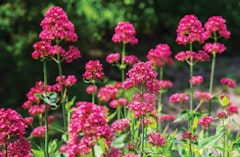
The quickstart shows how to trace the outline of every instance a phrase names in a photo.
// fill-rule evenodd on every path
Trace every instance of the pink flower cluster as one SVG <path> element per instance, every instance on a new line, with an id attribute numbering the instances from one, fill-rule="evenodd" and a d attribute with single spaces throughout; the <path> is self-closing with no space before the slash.
<path id="1" fill-rule="evenodd" d="M 130 120 L 127 118 L 122 118 L 124 119 L 120 119 L 113 122 L 111 126 L 112 128 L 115 132 L 119 132 L 124 131 L 130 127 Z"/>
<path id="2" fill-rule="evenodd" d="M 30 136 L 40 138 L 44 138 L 45 136 L 46 130 L 46 126 L 38 126 L 40 127 L 35 127 L 31 133 Z"/>
<path id="3" fill-rule="evenodd" d="M 229 115 L 238 114 L 239 113 L 238 106 L 236 105 L 231 104 L 229 105 L 228 105 L 226 109 L 228 114 Z"/>
<path id="4" fill-rule="evenodd" d="M 188 51 L 182 51 L 178 53 L 175 55 L 175 59 L 177 59 L 179 61 L 185 61 L 189 62 L 191 61 L 195 62 L 198 61 L 202 62 L 211 60 L 210 59 L 210 56 L 204 51 L 203 50 L 199 50 L 197 54 L 196 52 L 187 50 Z"/>
<path id="5" fill-rule="evenodd" d="M 110 146 L 112 139 L 114 135 L 112 132 L 111 128 L 107 125 L 107 117 L 104 111 L 104 107 L 95 105 L 95 104 L 88 102 L 77 102 L 76 105 L 77 107 L 73 113 L 71 118 L 70 123 L 68 128 L 69 138 L 67 142 L 67 145 L 61 147 L 60 151 L 62 152 L 66 152 L 66 153 L 69 157 L 73 157 L 81 155 L 86 156 L 90 153 L 97 141 L 101 138 L 105 139 L 108 146 Z"/>
<path id="6" fill-rule="evenodd" d="M 205 34 L 207 38 L 210 38 L 211 37 L 212 33 L 217 32 L 218 32 L 219 35 L 227 39 L 230 38 L 230 34 L 231 34 L 227 29 L 227 27 L 225 23 L 226 21 L 220 16 L 213 16 L 208 19 L 208 20 L 204 25 L 204 27 L 206 30 Z"/>
<path id="7" fill-rule="evenodd" d="M 234 80 L 227 78 L 222 78 L 220 81 L 222 85 L 227 86 L 225 87 L 235 88 L 236 86 L 236 84 Z"/>
<path id="8" fill-rule="evenodd" d="M 116 99 L 117 97 L 117 92 L 118 92 L 117 88 L 113 85 L 107 85 L 104 87 L 100 88 L 100 89 L 97 96 L 99 99 L 100 100 L 103 102 L 107 102 L 113 99 Z"/>
<path id="9" fill-rule="evenodd" d="M 182 135 L 182 140 L 184 141 L 188 140 L 193 141 L 197 141 L 197 136 L 192 133 L 193 132 L 187 131 L 186 133 Z"/>
<path id="10" fill-rule="evenodd" d="M 166 44 L 158 44 L 155 49 L 150 49 L 150 51 L 148 53 L 147 58 L 153 65 L 157 67 L 162 67 L 166 65 L 164 64 L 168 64 L 171 65 L 173 61 L 170 57 L 172 53 L 169 46 Z"/>
<path id="11" fill-rule="evenodd" d="M 112 40 L 113 42 L 122 43 L 120 42 L 125 43 L 129 43 L 133 45 L 133 44 L 137 44 L 138 42 L 137 38 L 134 36 L 136 36 L 136 32 L 134 27 L 133 26 L 130 22 L 119 22 L 115 28 L 115 34 L 113 35 Z"/>
<path id="12" fill-rule="evenodd" d="M 110 64 L 114 64 L 118 63 L 118 62 L 120 59 L 120 53 L 113 53 L 109 54 L 106 58 L 106 62 Z"/>
<path id="13" fill-rule="evenodd" d="M 157 146 L 161 147 L 164 146 L 167 141 L 166 138 L 159 133 L 157 132 L 151 132 L 148 137 L 148 139 L 147 139 L 149 143 L 153 146 Z"/>
<path id="14" fill-rule="evenodd" d="M 176 42 L 180 45 L 185 45 L 189 43 L 197 42 L 202 43 L 204 42 L 206 38 L 204 35 L 204 29 L 203 29 L 201 21 L 194 15 L 190 14 L 191 15 L 185 15 L 180 21 L 178 27 L 176 31 L 177 33 L 177 37 Z"/>
<path id="15" fill-rule="evenodd" d="M 123 82 L 123 86 L 126 90 L 127 89 L 137 86 L 138 84 L 142 84 L 143 85 L 147 83 L 149 81 L 156 79 L 157 74 L 154 70 L 152 66 L 149 62 L 139 62 L 135 64 L 134 65 L 130 70 L 129 70 L 127 74 L 130 77 Z"/>
<path id="16" fill-rule="evenodd" d="M 189 100 L 189 96 L 185 93 L 174 93 L 176 94 L 172 94 L 169 99 L 170 102 L 175 103 L 182 103 L 188 100 Z"/>
<path id="17" fill-rule="evenodd" d="M 208 101 L 212 99 L 212 95 L 210 93 L 206 92 L 200 92 L 196 91 L 194 94 L 194 97 L 201 100 L 205 100 Z"/>
<path id="18" fill-rule="evenodd" d="M 228 113 L 223 111 L 218 113 L 217 112 L 217 117 L 220 119 L 224 119 L 228 117 Z"/>
<path id="19" fill-rule="evenodd" d="M 77 78 L 73 75 L 68 75 L 67 77 L 64 75 L 62 75 L 62 81 L 61 83 L 61 79 L 59 75 L 56 79 L 56 81 L 60 86 L 62 83 L 63 86 L 68 87 L 68 88 L 73 86 L 77 81 Z"/>
<path id="20" fill-rule="evenodd" d="M 170 122 L 175 120 L 176 118 L 176 116 L 171 114 L 167 114 L 159 116 L 160 123 L 161 122 L 167 121 L 168 122 L 169 121 Z"/>
<path id="21" fill-rule="evenodd" d="M 129 103 L 127 107 L 130 110 L 134 112 L 134 116 L 137 117 L 137 118 L 147 114 L 148 113 L 153 113 L 154 109 L 154 103 L 157 99 L 154 94 L 147 93 L 141 94 L 142 93 L 138 93 L 134 95 L 132 101 L 130 102 Z"/>
<path id="22" fill-rule="evenodd" d="M 76 42 L 78 37 L 76 33 L 74 31 L 74 26 L 69 20 L 66 14 L 62 8 L 57 6 L 53 7 L 50 7 L 46 13 L 44 18 L 41 22 L 42 31 L 39 36 L 42 40 L 62 40 Z"/>
<path id="23" fill-rule="evenodd" d="M 203 46 L 203 50 L 211 54 L 215 53 L 216 54 L 217 53 L 222 54 L 226 49 L 225 45 L 220 43 L 207 43 Z"/>
<path id="24" fill-rule="evenodd" d="M 140 61 L 138 59 L 135 55 L 126 55 L 128 56 L 124 56 L 123 60 L 125 64 L 130 65 L 128 66 L 132 66 Z"/>
<path id="25" fill-rule="evenodd" d="M 125 106 L 127 105 L 128 101 L 126 98 L 121 98 L 117 100 L 116 99 L 112 100 L 109 105 L 110 107 L 115 108 Z"/>
<path id="26" fill-rule="evenodd" d="M 173 85 L 173 83 L 169 80 L 161 80 L 160 79 L 159 84 L 161 90 L 168 88 L 171 88 Z"/>
<path id="27" fill-rule="evenodd" d="M 25 133 L 25 129 L 27 126 L 23 123 L 23 119 L 20 114 L 19 114 L 14 110 L 10 109 L 0 108 L 0 133 L 1 131 L 0 138 L 0 147 L 2 148 L 0 151 L 0 155 L 5 156 L 6 156 L 6 152 L 7 151 L 8 156 L 12 156 L 26 157 L 24 156 L 30 157 L 31 155 L 31 146 L 28 140 L 24 137 Z M 7 149 L 6 151 L 5 149 L 5 144 L 7 145 Z"/>
<path id="28" fill-rule="evenodd" d="M 96 94 L 98 90 L 98 87 L 95 85 L 89 85 L 86 89 L 87 94 L 94 94 L 92 93 Z"/>
<path id="29" fill-rule="evenodd" d="M 102 65 L 99 60 L 90 60 L 90 61 L 86 63 L 85 68 L 86 71 L 84 72 L 83 77 L 85 80 L 90 81 L 96 81 L 103 80 L 104 78 L 104 73 Z"/>
<path id="30" fill-rule="evenodd" d="M 213 121 L 213 117 L 211 116 L 206 116 L 202 117 L 202 118 L 199 122 L 199 124 L 203 126 L 204 129 L 208 129 L 209 125 L 211 125 L 212 121 Z"/>
<path id="31" fill-rule="evenodd" d="M 193 85 L 198 85 L 202 83 L 203 81 L 203 77 L 201 76 L 192 76 L 192 78 L 188 81 Z"/>
<path id="32" fill-rule="evenodd" d="M 140 155 L 132 154 L 127 154 L 122 157 L 140 157 Z"/>

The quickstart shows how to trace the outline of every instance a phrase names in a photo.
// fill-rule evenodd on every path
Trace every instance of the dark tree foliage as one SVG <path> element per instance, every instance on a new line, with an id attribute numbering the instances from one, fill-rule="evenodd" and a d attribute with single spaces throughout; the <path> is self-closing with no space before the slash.
<path id="1" fill-rule="evenodd" d="M 111 43 L 111 38 L 113 34 L 114 28 L 119 21 L 130 21 L 136 28 L 139 44 L 133 47 L 129 46 L 128 49 L 133 54 L 144 60 L 149 49 L 160 43 L 166 43 L 170 45 L 173 53 L 177 53 L 179 49 L 175 41 L 176 35 L 176 29 L 179 21 L 185 14 L 195 14 L 204 24 L 210 16 L 219 15 L 226 19 L 228 28 L 232 33 L 230 41 L 225 42 L 228 49 L 225 55 L 228 56 L 237 55 L 240 34 L 239 30 L 240 26 L 240 17 L 239 13 L 240 7 L 240 2 L 237 0 L 216 0 L 210 1 L 204 0 L 198 1 L 180 0 L 147 0 L 143 1 L 137 0 L 121 0 L 123 1 L 107 0 L 100 1 L 94 0 L 67 0 L 59 1 L 55 0 L 51 1 L 47 0 L 36 1 L 28 0 L 4 0 L 0 2 L 0 70 L 1 74 L 0 81 L 0 102 L 1 106 L 8 106 L 19 107 L 26 99 L 25 94 L 34 85 L 36 81 L 42 80 L 42 64 L 38 61 L 31 59 L 32 45 L 39 40 L 38 35 L 41 30 L 40 23 L 43 18 L 45 12 L 51 5 L 57 5 L 63 8 L 67 13 L 70 20 L 74 23 L 76 32 L 80 38 L 76 46 L 80 49 L 83 58 L 69 65 L 65 65 L 64 74 L 75 74 L 79 79 L 79 85 L 75 87 L 75 93 L 84 93 L 84 88 L 80 88 L 82 86 L 81 76 L 84 69 L 84 63 L 91 58 L 99 58 L 104 62 L 104 58 L 108 53 L 112 53 L 120 50 L 121 45 Z M 48 67 L 50 82 L 54 83 L 55 78 L 57 74 L 56 66 L 49 62 Z M 87 95 L 82 94 L 82 98 Z"/>

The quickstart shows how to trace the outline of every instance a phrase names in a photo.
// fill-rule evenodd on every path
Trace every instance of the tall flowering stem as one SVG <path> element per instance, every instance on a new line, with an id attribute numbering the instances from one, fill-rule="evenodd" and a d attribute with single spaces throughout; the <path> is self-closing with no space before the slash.
<path id="1" fill-rule="evenodd" d="M 158 96 L 158 104 L 157 102 L 158 107 L 158 111 L 157 111 L 161 116 L 162 108 L 162 92 L 160 92 Z M 163 67 L 160 67 L 159 70 L 159 80 L 161 81 L 163 78 Z M 157 129 L 160 133 L 161 131 L 161 127 L 162 129 L 161 124 L 161 123 L 158 119 L 157 122 Z"/>
<path id="2" fill-rule="evenodd" d="M 44 145 L 45 153 L 45 157 L 48 157 L 49 156 L 48 151 L 49 134 L 48 123 L 48 105 L 45 101 L 44 103 L 45 107 L 45 124 L 46 128 L 45 139 L 45 147 Z M 46 89 L 47 83 L 47 67 L 46 60 L 47 59 L 43 58 L 43 68 L 44 82 L 44 86 Z"/>
<path id="3" fill-rule="evenodd" d="M 121 81 L 123 82 L 125 79 L 125 69 L 126 67 L 124 62 L 125 52 L 126 54 L 125 50 L 126 48 L 126 44 L 127 43 L 123 42 L 122 55 L 120 69 L 121 67 Z"/>
<path id="4" fill-rule="evenodd" d="M 190 104 L 189 108 L 190 112 L 191 113 L 193 109 L 193 86 L 191 82 L 190 84 Z M 194 65 L 193 61 L 193 57 L 190 57 L 190 64 L 189 62 L 190 70 L 190 80 L 192 78 L 193 74 L 193 69 Z M 193 50 L 192 46 L 192 42 L 190 42 L 190 52 L 191 54 Z M 190 120 L 191 122 L 191 119 Z"/>

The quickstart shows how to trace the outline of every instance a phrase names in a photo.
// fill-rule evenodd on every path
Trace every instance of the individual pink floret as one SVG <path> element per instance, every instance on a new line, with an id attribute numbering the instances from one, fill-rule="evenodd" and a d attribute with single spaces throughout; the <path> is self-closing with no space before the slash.
<path id="1" fill-rule="evenodd" d="M 192 76 L 192 78 L 188 81 L 193 85 L 198 85 L 202 83 L 203 81 L 203 77 L 201 76 Z"/>
<path id="2" fill-rule="evenodd" d="M 149 143 L 153 146 L 157 146 L 161 147 L 164 146 L 167 141 L 166 138 L 159 133 L 157 132 L 151 132 L 148 137 L 147 139 Z"/>
<path id="3" fill-rule="evenodd" d="M 185 93 L 174 93 L 176 94 L 172 94 L 169 99 L 170 102 L 175 103 L 182 103 L 188 100 L 189 100 L 189 96 Z"/>
<path id="4" fill-rule="evenodd" d="M 220 81 L 222 85 L 232 88 L 235 88 L 236 86 L 236 85 L 235 81 L 229 78 L 222 78 Z"/>
<path id="5" fill-rule="evenodd" d="M 203 126 L 204 129 L 208 129 L 208 128 L 211 124 L 213 120 L 213 117 L 211 116 L 206 116 L 202 117 L 202 118 L 199 122 L 199 124 Z"/>
<path id="6" fill-rule="evenodd" d="M 136 32 L 134 27 L 133 26 L 130 22 L 119 22 L 115 28 L 115 33 L 112 38 L 113 43 L 114 42 L 121 43 L 129 43 L 133 45 L 138 43 L 138 39 L 134 36 L 136 36 Z"/>

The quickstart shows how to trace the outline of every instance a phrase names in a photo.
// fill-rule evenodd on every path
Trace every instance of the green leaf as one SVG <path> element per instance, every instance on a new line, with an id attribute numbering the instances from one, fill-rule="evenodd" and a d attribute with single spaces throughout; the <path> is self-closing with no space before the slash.
<path id="1" fill-rule="evenodd" d="M 233 143 L 232 149 L 239 149 L 240 147 L 240 142 L 235 142 L 237 143 Z"/>
<path id="2" fill-rule="evenodd" d="M 32 152 L 34 157 L 44 157 L 44 151 L 43 150 L 39 150 L 31 149 Z"/>
<path id="3" fill-rule="evenodd" d="M 111 121 L 116 115 L 117 114 L 117 110 L 115 110 L 115 112 L 111 114 L 107 117 L 107 122 Z"/>
<path id="4" fill-rule="evenodd" d="M 95 144 L 94 147 L 94 155 L 97 157 L 101 157 L 103 153 L 103 152 L 99 145 L 97 144 Z"/>
<path id="5" fill-rule="evenodd" d="M 210 148 L 215 144 L 216 144 L 219 139 L 224 135 L 224 132 L 220 132 L 222 133 L 216 134 L 216 135 L 204 138 L 198 141 L 198 146 L 201 147 Z"/>
<path id="6" fill-rule="evenodd" d="M 52 106 L 57 107 L 57 102 L 58 94 L 54 92 L 55 93 L 48 93 L 42 94 L 38 93 L 34 95 L 41 99 L 46 103 Z"/>
<path id="7" fill-rule="evenodd" d="M 213 96 L 212 101 L 216 103 L 220 103 L 220 98 L 216 96 Z"/>
<path id="8" fill-rule="evenodd" d="M 71 100 L 72 101 L 68 101 L 65 105 L 66 111 L 69 112 L 71 108 L 74 104 L 76 97 L 75 95 Z"/>
<path id="9" fill-rule="evenodd" d="M 124 145 L 125 135 L 122 135 L 118 137 L 113 140 L 112 145 L 113 147 L 114 145 L 114 147 L 119 149 L 124 147 Z"/>
<path id="10" fill-rule="evenodd" d="M 180 114 L 178 114 L 177 118 L 172 122 L 175 123 L 182 121 L 187 118 L 188 114 L 188 111 L 187 110 L 183 110 Z"/>

